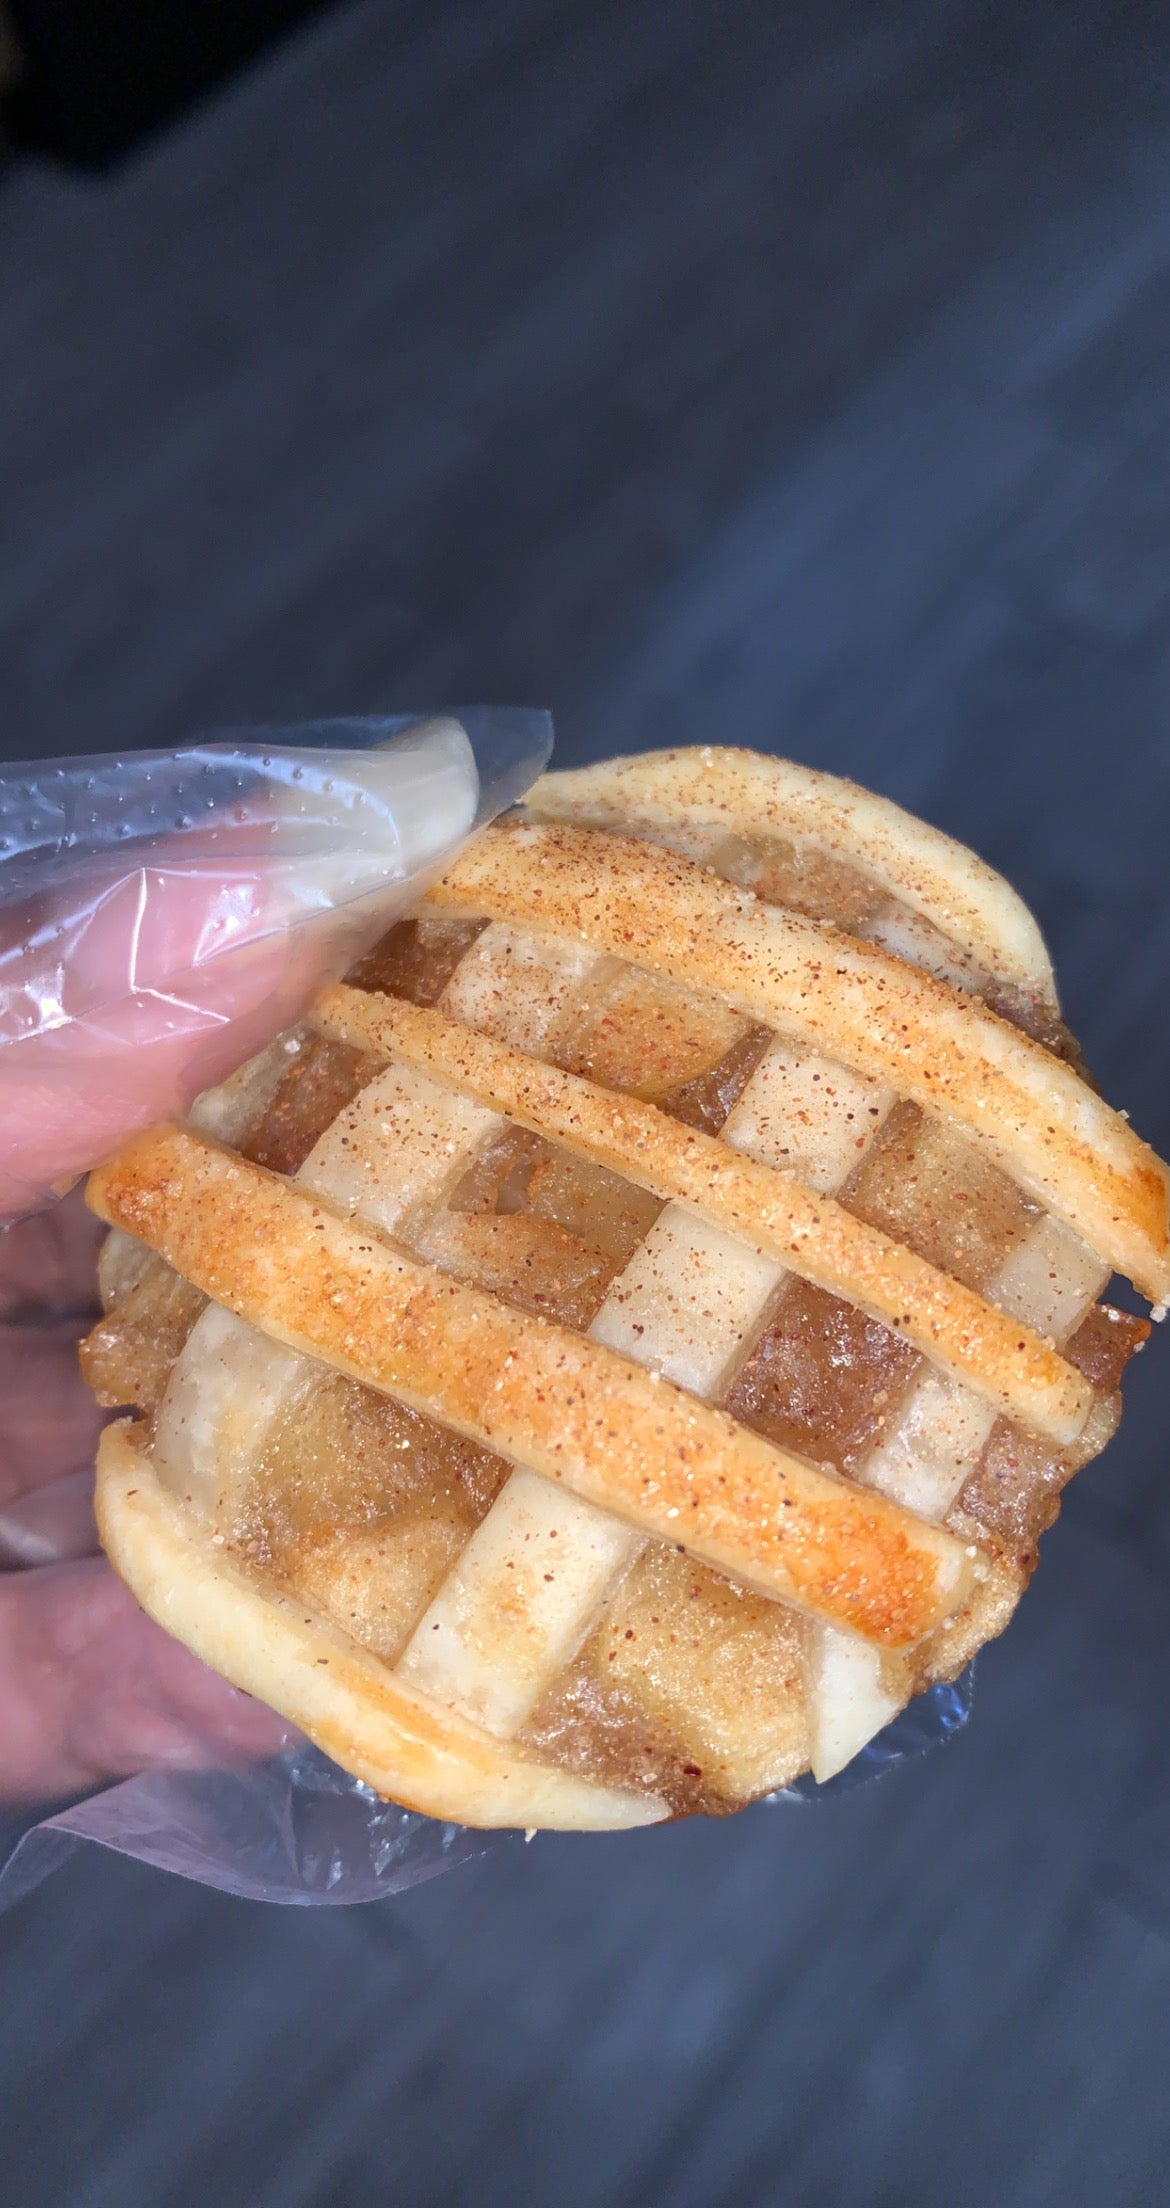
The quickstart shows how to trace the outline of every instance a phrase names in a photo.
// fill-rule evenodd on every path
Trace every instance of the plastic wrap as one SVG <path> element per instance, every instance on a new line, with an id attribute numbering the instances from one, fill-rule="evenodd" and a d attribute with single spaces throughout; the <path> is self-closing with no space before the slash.
<path id="1" fill-rule="evenodd" d="M 44 1201 L 52 1185 L 89 1165 L 130 1127 L 181 1109 L 293 1021 L 317 987 L 343 970 L 442 866 L 468 831 L 521 796 L 546 759 L 552 734 L 545 714 L 479 708 L 422 720 L 345 721 L 224 738 L 189 750 L 10 769 L 0 779 L 0 1079 L 20 1087 L 0 1096 L 0 1205 L 14 1214 Z M 277 1756 L 195 1770 L 146 1772 L 55 1813 L 0 1821 L 0 1909 L 23 1896 L 85 1840 L 242 1897 L 311 1906 L 385 1897 L 510 1839 L 438 1823 L 386 1803 L 296 1736 Z M 74 1474 L 0 1509 L 0 1562 L 26 1567 L 86 1553 L 93 1541 L 88 1482 Z M 773 1800 L 797 1803 L 859 1783 L 947 1739 L 969 1714 L 969 1676 L 956 1687 L 935 1688 L 899 1716 L 826 1790 L 804 1781 Z M 92 1107 L 65 1157 L 60 1145 L 83 1071 Z M 149 1042 L 150 1094 L 131 1046 Z"/>
<path id="2" fill-rule="evenodd" d="M 435 1821 L 389 1804 L 307 1744 L 299 1743 L 263 1762 L 192 1772 L 145 1773 L 30 1826 L 12 1820 L 6 1847 L 0 1837 L 0 1910 L 14 1904 L 68 1859 L 83 1840 L 241 1898 L 295 1905 L 350 1904 L 383 1898 L 450 1869 L 516 1837 L 503 1832 L 481 1832 Z"/>
<path id="3" fill-rule="evenodd" d="M 337 721 L 222 738 L 183 750 L 12 767 L 0 774 L 0 1139 L 0 1214 L 28 1212 L 95 1162 L 134 1129 L 178 1112 L 291 1023 L 317 988 L 340 973 L 444 865 L 469 831 L 521 796 L 549 754 L 552 723 L 539 711 L 476 708 L 439 716 Z M 148 1047 L 147 1078 L 135 1053 Z"/>
<path id="4" fill-rule="evenodd" d="M 308 1744 L 293 1743 L 280 1755 L 262 1762 L 196 1772 L 143 1774 L 35 1824 L 11 1822 L 6 1842 L 0 1828 L 0 1911 L 12 1905 L 63 1864 L 80 1841 L 88 1841 L 238 1897 L 294 1905 L 351 1904 L 388 1897 L 511 1841 L 514 1833 L 477 1831 L 431 1820 L 387 1803 Z M 973 1666 L 953 1685 L 938 1685 L 915 1700 L 834 1779 L 820 1787 L 809 1777 L 769 1799 L 766 1806 L 806 1805 L 851 1790 L 948 1741 L 966 1722 L 971 1710 Z"/>

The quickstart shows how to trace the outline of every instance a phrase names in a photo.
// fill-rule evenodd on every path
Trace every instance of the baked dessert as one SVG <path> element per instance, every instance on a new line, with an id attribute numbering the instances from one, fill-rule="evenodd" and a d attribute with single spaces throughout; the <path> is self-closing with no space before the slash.
<path id="1" fill-rule="evenodd" d="M 524 810 L 494 825 L 310 1017 L 175 1125 L 140 1138 L 90 1181 L 90 1203 L 113 1228 L 103 1258 L 104 1315 L 85 1346 L 86 1371 L 102 1402 L 135 1411 L 103 1435 L 97 1505 L 106 1551 L 149 1612 L 233 1680 L 275 1706 L 382 1795 L 469 1824 L 598 1828 L 735 1808 L 805 1773 L 832 1776 L 921 1688 L 955 1675 L 1012 1614 L 1067 1479 L 1102 1448 L 1117 1424 L 1120 1372 L 1149 1325 L 1099 1299 L 1117 1271 L 1160 1308 L 1170 1293 L 1167 1170 L 1090 1085 L 1065 1026 L 1038 928 L 1009 887 L 965 849 L 855 786 L 772 758 L 704 747 L 545 776 Z"/>

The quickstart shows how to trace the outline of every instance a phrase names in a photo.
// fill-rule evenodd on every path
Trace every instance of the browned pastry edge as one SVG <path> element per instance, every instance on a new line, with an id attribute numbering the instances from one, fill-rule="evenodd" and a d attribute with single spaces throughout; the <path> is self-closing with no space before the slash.
<path id="1" fill-rule="evenodd" d="M 662 1820 L 668 1810 L 657 1798 L 605 1786 L 522 1756 L 455 1713 L 438 1708 L 297 1600 L 257 1589 L 161 1487 L 133 1421 L 121 1421 L 105 1429 L 99 1448 L 96 1505 L 102 1546 L 147 1612 L 215 1669 L 289 1719 L 350 1772 L 402 1806 L 469 1825 L 609 1830 Z"/>
<path id="2" fill-rule="evenodd" d="M 922 917 L 994 975 L 1028 992 L 1055 1014 L 1059 1011 L 1050 959 L 1033 915 L 1007 881 L 966 847 L 893 802 L 850 781 L 796 762 L 735 747 L 699 746 L 637 754 L 542 776 L 527 796 L 527 809 L 541 818 L 605 826 L 635 836 L 641 827 L 715 825 L 749 843 L 764 830 L 825 854 L 868 878 Z"/>

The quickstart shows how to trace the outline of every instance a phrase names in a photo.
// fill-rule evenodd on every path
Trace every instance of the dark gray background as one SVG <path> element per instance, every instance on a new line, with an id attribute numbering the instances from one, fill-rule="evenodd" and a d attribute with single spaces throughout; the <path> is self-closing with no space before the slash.
<path id="1" fill-rule="evenodd" d="M 9 756 L 157 743 L 217 722 L 502 696 L 553 707 L 567 761 L 660 740 L 744 740 L 862 776 L 974 842 L 1033 899 L 1055 947 L 1070 1012 L 1112 1097 L 1170 1148 L 1170 745 L 1170 16 L 1123 0 L 808 0 L 785 8 L 698 0 L 406 0 L 337 11 L 111 179 L 95 186 L 24 166 L 0 178 L 0 726 Z M 1159 1342 L 1136 1369 L 1123 1437 L 1076 1486 L 1020 1620 L 983 1662 L 974 1724 L 947 1752 L 845 1799 L 634 1837 L 519 1843 L 403 1898 L 358 1913 L 283 1913 L 226 1901 L 89 1853 L 0 1923 L 3 2193 L 20 2208 L 481 2208 L 765 2208 L 1074 2208 L 1170 2202 L 1170 1507 L 1165 1478 L 1169 1366 Z"/>

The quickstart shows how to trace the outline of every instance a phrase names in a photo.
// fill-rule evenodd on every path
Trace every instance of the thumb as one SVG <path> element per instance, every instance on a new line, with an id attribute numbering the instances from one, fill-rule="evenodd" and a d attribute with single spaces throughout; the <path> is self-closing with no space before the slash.
<path id="1" fill-rule="evenodd" d="M 96 851 L 30 851 L 0 924 L 0 1216 L 26 1212 L 145 1126 L 178 1113 L 270 1040 L 409 903 L 474 825 L 479 785 L 470 744 L 457 721 L 423 723 L 406 741 L 367 752 L 232 750 L 228 764 L 209 750 L 169 756 L 169 765 L 211 762 L 211 796 L 176 828 L 112 846 L 102 817 L 91 822 Z"/>

